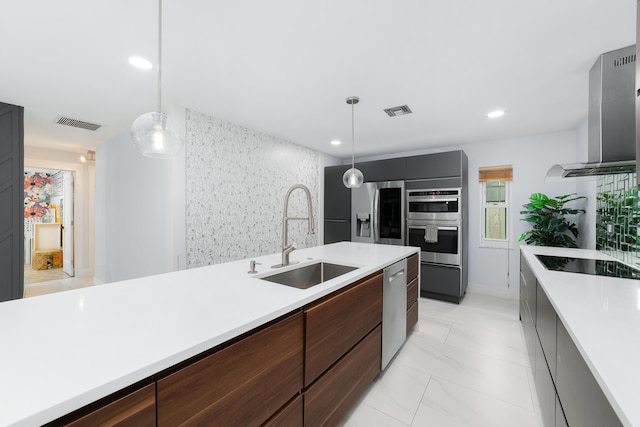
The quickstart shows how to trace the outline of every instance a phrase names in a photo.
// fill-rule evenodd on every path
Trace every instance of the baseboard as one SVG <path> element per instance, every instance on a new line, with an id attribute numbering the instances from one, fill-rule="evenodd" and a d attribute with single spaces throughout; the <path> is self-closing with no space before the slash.
<path id="1" fill-rule="evenodd" d="M 478 284 L 469 283 L 467 290 L 467 294 L 475 294 L 488 295 L 503 298 L 511 299 L 515 300 L 519 300 L 519 289 L 502 287 L 493 286 Z"/>

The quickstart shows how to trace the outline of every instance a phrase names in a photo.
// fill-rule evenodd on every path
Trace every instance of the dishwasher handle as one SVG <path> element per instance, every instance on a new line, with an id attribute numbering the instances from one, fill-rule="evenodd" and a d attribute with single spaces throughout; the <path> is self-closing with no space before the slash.
<path id="1" fill-rule="evenodd" d="M 389 282 L 390 283 L 391 283 L 398 278 L 404 275 L 405 273 L 404 269 L 403 269 L 390 276 L 388 280 Z"/>

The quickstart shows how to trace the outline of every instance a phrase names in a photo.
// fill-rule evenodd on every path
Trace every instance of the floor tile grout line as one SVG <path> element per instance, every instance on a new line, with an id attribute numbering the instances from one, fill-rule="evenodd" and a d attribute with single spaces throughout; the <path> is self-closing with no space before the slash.
<path id="1" fill-rule="evenodd" d="M 418 406 L 415 411 L 411 420 L 410 426 L 412 426 L 414 422 L 418 412 L 426 394 L 428 388 L 434 375 L 430 374 L 429 379 L 425 388 L 419 401 Z"/>
<path id="2" fill-rule="evenodd" d="M 464 329 L 465 325 L 452 322 L 452 324 L 443 342 L 441 343 L 451 347 L 457 349 L 470 352 L 487 357 L 503 362 L 527 369 L 530 369 L 530 364 L 525 364 L 510 360 L 504 357 L 500 357 L 482 352 L 477 350 L 461 347 L 454 344 L 448 342 L 451 332 L 454 326 L 457 325 Z M 427 334 L 418 334 L 421 336 L 436 339 Z M 526 348 L 524 353 L 526 356 Z M 492 332 L 498 334 L 497 332 L 491 331 Z"/>
<path id="3" fill-rule="evenodd" d="M 363 401 L 362 404 L 363 404 L 374 410 L 383 414 L 408 427 L 412 426 L 409 423 L 408 425 L 401 420 L 400 420 L 396 417 L 388 413 L 381 409 L 375 407 Z"/>
<path id="4" fill-rule="evenodd" d="M 432 379 L 440 380 L 446 383 L 454 384 L 454 385 L 471 391 L 482 395 L 494 400 L 510 406 L 514 408 L 521 409 L 525 411 L 529 411 L 535 414 L 535 406 L 532 401 L 531 408 L 524 407 L 507 401 L 494 396 L 483 391 L 478 390 L 467 385 L 452 381 L 448 379 L 443 378 L 435 374 L 431 374 L 430 383 Z"/>

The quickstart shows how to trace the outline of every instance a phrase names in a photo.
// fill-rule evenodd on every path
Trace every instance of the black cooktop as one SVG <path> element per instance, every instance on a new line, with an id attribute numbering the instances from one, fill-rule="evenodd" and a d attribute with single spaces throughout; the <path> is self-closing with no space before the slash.
<path id="1" fill-rule="evenodd" d="M 617 261 L 599 260 L 580 258 L 539 255 L 536 256 L 548 270 L 560 271 L 596 275 L 623 278 L 640 280 L 640 271 Z"/>

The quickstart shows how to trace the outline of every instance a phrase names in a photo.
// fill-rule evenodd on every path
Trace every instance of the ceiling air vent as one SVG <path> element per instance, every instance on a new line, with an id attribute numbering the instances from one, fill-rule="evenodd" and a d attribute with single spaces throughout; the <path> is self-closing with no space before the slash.
<path id="1" fill-rule="evenodd" d="M 95 131 L 102 127 L 102 125 L 97 124 L 80 120 L 67 117 L 63 116 L 59 116 L 54 119 L 54 123 L 88 130 Z"/>
<path id="2" fill-rule="evenodd" d="M 384 110 L 387 115 L 391 117 L 399 116 L 412 113 L 411 109 L 406 105 L 395 107 L 384 109 Z"/>

